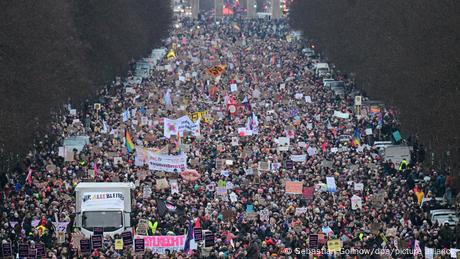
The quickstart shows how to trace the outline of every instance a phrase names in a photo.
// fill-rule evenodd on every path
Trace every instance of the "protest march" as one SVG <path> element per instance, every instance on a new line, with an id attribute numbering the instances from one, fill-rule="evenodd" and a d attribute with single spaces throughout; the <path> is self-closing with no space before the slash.
<path id="1" fill-rule="evenodd" d="M 286 251 L 298 249 L 316 249 L 323 252 L 307 254 L 304 258 L 333 258 L 332 254 L 348 251 L 342 258 L 371 258 L 358 252 L 364 249 L 387 249 L 393 253 L 373 258 L 439 258 L 441 250 L 456 259 L 460 250 L 459 193 L 448 173 L 424 165 L 425 157 L 420 144 L 399 139 L 399 125 L 395 111 L 384 106 L 366 105 L 366 97 L 356 106 L 354 82 L 347 75 L 333 72 L 319 73 L 316 64 L 327 62 L 303 54 L 304 42 L 294 36 L 286 20 L 215 18 L 204 16 L 198 20 L 180 17 L 157 58 L 149 57 L 153 67 L 147 76 L 138 76 L 134 70 L 99 92 L 90 106 L 84 109 L 67 106 L 66 114 L 52 125 L 53 132 L 23 162 L 27 169 L 24 175 L 10 175 L 2 196 L 1 236 L 3 257 L 52 258 L 295 258 Z M 92 226 L 89 237 L 82 229 L 77 211 L 111 205 L 111 209 L 124 209 L 126 199 L 131 201 L 129 221 L 123 218 L 120 234 L 108 235 L 113 230 Z M 132 183 L 131 198 L 121 192 L 104 192 L 90 191 L 81 199 L 76 199 L 76 187 L 81 183 Z M 410 158 L 399 161 L 386 159 L 377 144 L 380 140 L 411 146 Z M 440 207 L 457 213 L 441 220 L 429 211 Z M 336 91 L 324 79 L 342 83 L 343 92 Z M 411 252 L 403 255 L 396 253 L 405 249 Z M 113 219 L 108 215 L 101 222 Z"/>

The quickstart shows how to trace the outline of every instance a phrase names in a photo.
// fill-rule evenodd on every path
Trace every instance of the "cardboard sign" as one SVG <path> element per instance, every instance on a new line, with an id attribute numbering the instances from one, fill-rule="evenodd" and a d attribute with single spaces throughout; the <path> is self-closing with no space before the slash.
<path id="1" fill-rule="evenodd" d="M 45 247 L 44 244 L 40 243 L 36 243 L 35 245 L 36 253 L 38 257 L 45 257 L 46 255 Z"/>
<path id="2" fill-rule="evenodd" d="M 145 243 L 144 239 L 140 238 L 138 238 L 134 240 L 135 246 L 135 251 L 136 253 L 143 252 L 144 252 L 145 248 Z"/>
<path id="3" fill-rule="evenodd" d="M 202 228 L 194 228 L 194 237 L 195 241 L 198 241 L 196 242 L 203 240 L 202 232 Z"/>
<path id="4" fill-rule="evenodd" d="M 98 235 L 94 235 L 96 236 L 92 236 L 91 239 L 92 248 L 95 249 L 100 249 L 102 248 L 103 240 L 102 236 Z"/>
<path id="5" fill-rule="evenodd" d="M 300 182 L 294 181 L 286 181 L 285 184 L 285 192 L 289 194 L 302 194 L 303 188 L 303 181 L 298 181 Z"/>

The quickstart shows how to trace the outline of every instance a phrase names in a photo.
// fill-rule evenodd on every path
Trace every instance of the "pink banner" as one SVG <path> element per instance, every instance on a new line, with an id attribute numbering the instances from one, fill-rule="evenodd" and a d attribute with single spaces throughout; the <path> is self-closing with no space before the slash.
<path id="1" fill-rule="evenodd" d="M 186 235 L 170 236 L 140 236 L 138 235 L 134 238 L 143 238 L 145 243 L 145 247 L 146 249 L 150 249 L 154 253 L 164 254 L 166 249 L 172 252 L 173 251 L 180 251 L 184 249 L 184 247 L 186 239 Z"/>

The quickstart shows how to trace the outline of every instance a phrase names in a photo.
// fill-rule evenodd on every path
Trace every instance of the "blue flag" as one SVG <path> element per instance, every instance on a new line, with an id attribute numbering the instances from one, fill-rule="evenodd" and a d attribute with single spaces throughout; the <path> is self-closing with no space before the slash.
<path id="1" fill-rule="evenodd" d="M 192 221 L 190 219 L 189 221 L 189 225 L 187 233 L 187 235 L 184 247 L 184 252 L 188 252 L 190 249 L 190 243 L 193 238 L 193 233 L 194 233 Z"/>

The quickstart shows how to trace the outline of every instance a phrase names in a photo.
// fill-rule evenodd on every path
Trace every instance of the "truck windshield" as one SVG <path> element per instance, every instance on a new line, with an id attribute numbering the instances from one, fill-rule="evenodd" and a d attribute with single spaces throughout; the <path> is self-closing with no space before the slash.
<path id="1" fill-rule="evenodd" d="M 94 227 L 103 227 L 105 232 L 109 232 L 114 231 L 123 227 L 123 215 L 121 211 L 84 211 L 82 217 L 82 227 L 92 232 Z"/>

